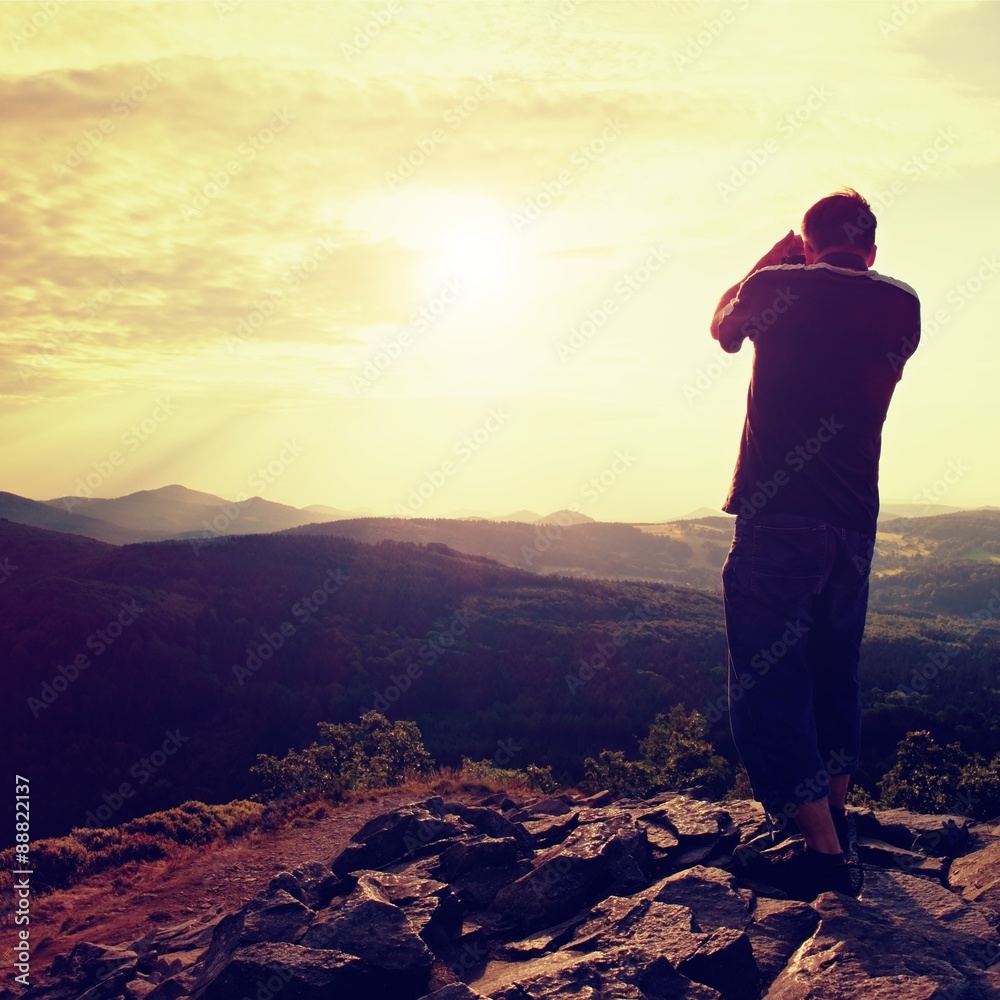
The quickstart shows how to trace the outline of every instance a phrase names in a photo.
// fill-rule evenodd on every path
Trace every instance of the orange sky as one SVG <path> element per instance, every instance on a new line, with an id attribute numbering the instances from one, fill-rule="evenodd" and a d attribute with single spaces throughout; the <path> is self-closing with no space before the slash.
<path id="1" fill-rule="evenodd" d="M 996 198 L 1000 136 L 999 6 L 985 3 L 560 2 L 518 3 L 73 3 L 0 3 L 2 346 L 0 488 L 40 499 L 80 492 L 109 497 L 176 482 L 231 498 L 253 491 L 275 501 L 434 515 L 575 507 L 598 519 L 654 520 L 722 502 L 736 457 L 751 355 L 724 356 L 707 334 L 716 298 L 818 198 L 847 183 L 871 198 L 879 219 L 877 269 L 914 285 L 924 305 L 925 339 L 901 381 L 885 428 L 882 500 L 973 505 L 1000 502 L 992 401 L 998 384 Z"/>

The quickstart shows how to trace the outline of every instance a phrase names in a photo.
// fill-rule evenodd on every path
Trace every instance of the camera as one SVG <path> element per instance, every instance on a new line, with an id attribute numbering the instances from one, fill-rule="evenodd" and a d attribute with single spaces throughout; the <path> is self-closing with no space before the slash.
<path id="1" fill-rule="evenodd" d="M 797 264 L 805 264 L 805 256 L 802 254 L 790 254 L 782 257 L 782 264 L 796 265 Z"/>

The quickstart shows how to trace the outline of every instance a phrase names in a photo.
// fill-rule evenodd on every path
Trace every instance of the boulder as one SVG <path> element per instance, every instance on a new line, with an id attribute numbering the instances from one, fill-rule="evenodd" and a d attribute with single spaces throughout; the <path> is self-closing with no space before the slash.
<path id="1" fill-rule="evenodd" d="M 297 942 L 312 922 L 315 912 L 282 888 L 276 888 L 273 883 L 251 900 L 242 910 L 243 926 L 237 941 L 238 947 L 263 941 L 288 942 Z"/>
<path id="2" fill-rule="evenodd" d="M 820 919 L 815 933 L 794 954 L 765 994 L 766 1000 L 839 1000 L 850 997 L 892 1000 L 927 1000 L 932 997 L 958 997 L 969 1000 L 994 996 L 991 975 L 970 962 L 961 949 L 952 950 L 947 932 L 934 933 L 929 917 L 893 913 L 877 903 L 833 893 L 824 893 L 811 904 Z M 929 882 L 899 873 L 891 873 L 895 879 Z"/>
<path id="3" fill-rule="evenodd" d="M 663 958 L 655 957 L 647 964 L 637 963 L 625 946 L 591 953 L 555 952 L 505 971 L 506 982 L 498 986 L 494 978 L 487 994 L 494 1000 L 579 1000 L 583 997 L 606 998 L 617 1000 L 647 1000 L 654 997 L 658 1000 L 719 1000 L 721 994 L 716 990 L 693 982 L 680 974 Z"/>
<path id="4" fill-rule="evenodd" d="M 923 875 L 939 880 L 943 879 L 948 866 L 947 858 L 930 856 L 926 854 L 910 850 L 868 837 L 859 837 L 857 841 L 858 854 L 862 863 L 887 868 L 896 868 L 907 873 Z"/>
<path id="5" fill-rule="evenodd" d="M 531 838 L 536 847 L 546 847 L 560 842 L 579 825 L 579 812 L 571 812 L 561 816 L 548 816 L 536 819 L 524 821 L 523 826 Z"/>
<path id="6" fill-rule="evenodd" d="M 421 805 L 401 807 L 374 818 L 353 835 L 350 843 L 329 864 L 335 874 L 342 875 L 358 869 L 381 868 L 392 862 L 424 856 L 429 853 L 440 853 L 451 841 L 476 829 L 462 820 L 433 812 Z"/>
<path id="7" fill-rule="evenodd" d="M 603 822 L 582 824 L 562 843 L 539 855 L 532 870 L 500 890 L 493 901 L 492 908 L 506 918 L 512 927 L 525 931 L 541 928 L 564 919 L 574 911 L 614 891 L 633 891 L 647 883 L 649 856 L 645 832 L 626 814 Z"/>
<path id="8" fill-rule="evenodd" d="M 855 817 L 858 836 L 874 838 L 908 850 L 918 850 L 936 856 L 956 857 L 968 851 L 973 845 L 970 818 L 962 816 L 937 815 L 933 816 L 915 813 L 902 809 L 891 809 L 873 812 L 858 812 Z"/>
<path id="9" fill-rule="evenodd" d="M 238 1000 L 263 995 L 280 996 L 281 1000 L 328 1000 L 331 996 L 343 1000 L 370 1000 L 374 997 L 391 997 L 401 1000 L 419 997 L 425 990 L 427 978 L 425 971 L 371 969 L 359 957 L 331 949 L 317 949 L 284 942 L 262 942 L 236 951 L 225 967 L 196 1000 Z"/>
<path id="10" fill-rule="evenodd" d="M 370 968 L 415 975 L 422 972 L 425 977 L 433 961 L 433 956 L 402 908 L 393 903 L 375 877 L 365 874 L 360 877 L 354 890 L 349 896 L 334 900 L 328 908 L 319 912 L 300 942 L 306 948 L 331 950 L 358 957 Z"/>
<path id="11" fill-rule="evenodd" d="M 708 868 L 698 865 L 669 876 L 639 894 L 641 897 L 686 907 L 692 913 L 693 929 L 700 931 L 710 931 L 722 927 L 743 931 L 751 921 L 750 905 L 752 894 L 736 890 L 736 880 L 732 875 L 717 868 Z"/>
<path id="12" fill-rule="evenodd" d="M 455 893 L 446 883 L 412 874 L 369 871 L 358 873 L 358 884 L 376 886 L 392 904 L 400 908 L 406 916 L 414 932 L 429 944 L 441 943 L 455 939 L 462 933 L 462 909 Z"/>
<path id="13" fill-rule="evenodd" d="M 50 968 L 51 974 L 72 983 L 79 988 L 80 995 L 94 987 L 101 987 L 100 992 L 110 992 L 112 996 L 117 995 L 114 990 L 120 992 L 126 983 L 137 975 L 138 954 L 134 950 L 88 942 L 78 942 L 68 956 L 59 956 L 54 959 Z"/>
<path id="14" fill-rule="evenodd" d="M 977 903 L 990 913 L 994 922 L 1000 925 L 1000 840 L 983 849 L 953 861 L 948 872 L 948 884 L 966 900 Z"/>
<path id="15" fill-rule="evenodd" d="M 819 921 L 819 915 L 807 904 L 799 901 L 770 899 L 762 896 L 756 900 L 752 919 L 746 930 L 763 982 L 770 982 L 775 978 L 801 944 L 813 934 Z"/>
<path id="16" fill-rule="evenodd" d="M 501 867 L 516 863 L 521 852 L 517 843 L 513 837 L 497 838 L 485 835 L 481 835 L 452 844 L 441 853 L 439 860 L 439 870 L 443 878 L 453 880 L 461 875 L 487 868 Z"/>

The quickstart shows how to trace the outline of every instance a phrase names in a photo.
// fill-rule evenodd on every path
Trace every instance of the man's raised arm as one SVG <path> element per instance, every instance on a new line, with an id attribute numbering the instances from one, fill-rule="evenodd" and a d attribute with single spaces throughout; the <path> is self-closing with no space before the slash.
<path id="1" fill-rule="evenodd" d="M 746 276 L 727 290 L 721 297 L 710 326 L 711 334 L 729 354 L 738 352 L 746 335 L 743 331 L 738 308 L 740 304 L 738 294 L 744 282 L 755 272 L 762 268 L 781 264 L 784 257 L 794 254 L 802 254 L 802 238 L 790 230 L 752 267 Z"/>

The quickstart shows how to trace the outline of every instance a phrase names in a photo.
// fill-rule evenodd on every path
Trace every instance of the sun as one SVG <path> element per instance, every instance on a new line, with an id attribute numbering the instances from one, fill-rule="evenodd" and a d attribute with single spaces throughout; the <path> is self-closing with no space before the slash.
<path id="1" fill-rule="evenodd" d="M 369 240 L 391 241 L 420 255 L 415 277 L 422 293 L 434 297 L 449 283 L 461 287 L 463 301 L 481 300 L 485 305 L 516 294 L 516 288 L 529 276 L 531 251 L 524 238 L 516 232 L 510 214 L 497 201 L 485 194 L 441 189 L 414 189 L 363 199 L 352 206 L 345 217 L 348 225 L 365 233 Z"/>
<path id="2" fill-rule="evenodd" d="M 518 258 L 517 241 L 509 222 L 498 209 L 491 210 L 490 206 L 477 205 L 475 211 L 452 220 L 441 226 L 431 247 L 423 275 L 425 288 L 429 289 L 450 281 L 460 284 L 464 291 L 474 296 L 493 295 L 509 287 L 517 270 Z"/>

